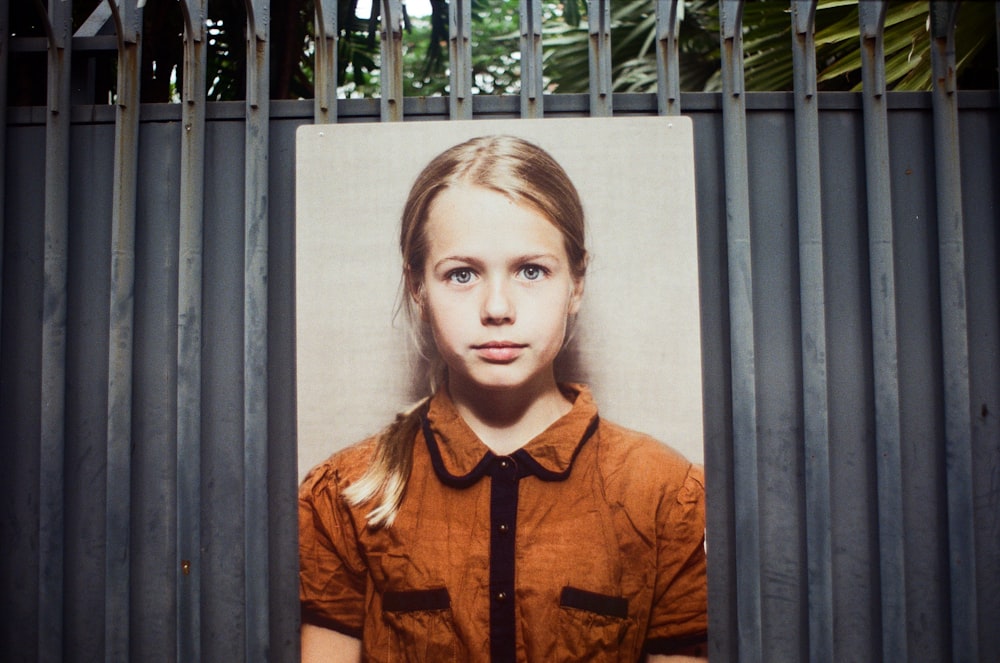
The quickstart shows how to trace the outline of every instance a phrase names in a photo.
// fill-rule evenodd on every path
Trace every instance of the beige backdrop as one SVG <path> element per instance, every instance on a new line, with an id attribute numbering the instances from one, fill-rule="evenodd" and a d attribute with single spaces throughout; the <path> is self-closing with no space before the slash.
<path id="1" fill-rule="evenodd" d="M 426 381 L 412 351 L 403 313 L 396 314 L 400 292 L 399 217 L 409 188 L 419 170 L 440 151 L 472 136 L 501 133 L 517 135 L 539 144 L 561 163 L 579 189 L 587 215 L 588 245 L 592 259 L 574 341 L 560 360 L 559 378 L 590 383 L 604 417 L 658 437 L 699 463 L 703 462 L 701 369 L 692 129 L 689 119 L 644 117 L 400 123 L 302 126 L 297 133 L 296 210 L 296 283 L 299 476 L 335 451 L 381 429 L 402 408 L 426 394 Z"/>

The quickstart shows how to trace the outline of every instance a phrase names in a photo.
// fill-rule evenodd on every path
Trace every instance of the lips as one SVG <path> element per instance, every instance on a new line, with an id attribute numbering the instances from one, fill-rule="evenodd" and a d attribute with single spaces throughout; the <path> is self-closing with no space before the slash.
<path id="1" fill-rule="evenodd" d="M 510 362 L 518 358 L 522 351 L 526 346 L 525 345 L 504 341 L 497 341 L 473 346 L 473 348 L 479 357 L 489 362 L 504 363 Z"/>

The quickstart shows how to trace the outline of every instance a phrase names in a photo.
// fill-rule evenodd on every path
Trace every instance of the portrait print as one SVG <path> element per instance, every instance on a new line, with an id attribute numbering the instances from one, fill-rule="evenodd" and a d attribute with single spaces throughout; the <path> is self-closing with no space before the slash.
<path id="1" fill-rule="evenodd" d="M 601 416 L 664 441 L 696 463 L 703 463 L 701 361 L 692 126 L 687 118 L 642 117 L 318 125 L 302 126 L 297 134 L 296 211 L 296 284 L 298 443 L 300 477 L 332 453 L 380 430 L 395 414 L 431 391 L 400 302 L 404 294 L 398 243 L 400 218 L 406 196 L 419 171 L 440 151 L 475 136 L 514 135 L 540 146 L 558 161 L 578 189 L 584 208 L 590 258 L 582 304 L 557 365 L 557 379 L 588 384 L 601 406 Z"/>

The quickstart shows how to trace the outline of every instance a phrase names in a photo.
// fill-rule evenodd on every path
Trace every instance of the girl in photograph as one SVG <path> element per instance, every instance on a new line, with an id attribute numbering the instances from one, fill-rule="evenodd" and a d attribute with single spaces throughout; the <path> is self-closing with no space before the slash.
<path id="1" fill-rule="evenodd" d="M 479 137 L 446 150 L 425 167 L 412 187 L 403 212 L 400 245 L 404 264 L 405 302 L 425 354 L 437 362 L 433 393 L 377 435 L 335 455 L 309 472 L 300 489 L 300 587 L 303 661 L 535 662 L 598 661 L 683 661 L 707 655 L 704 477 L 702 470 L 662 443 L 602 419 L 586 385 L 557 383 L 553 366 L 582 301 L 588 258 L 584 242 L 584 215 L 578 193 L 561 166 L 541 148 L 515 137 Z"/>

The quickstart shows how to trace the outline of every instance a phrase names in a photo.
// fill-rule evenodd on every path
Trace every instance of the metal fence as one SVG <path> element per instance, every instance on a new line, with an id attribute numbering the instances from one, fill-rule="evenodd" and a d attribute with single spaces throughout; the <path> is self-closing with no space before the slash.
<path id="1" fill-rule="evenodd" d="M 317 0 L 316 99 L 301 103 L 268 100 L 269 4 L 246 0 L 249 41 L 246 103 L 205 103 L 206 0 L 180 0 L 186 26 L 183 102 L 139 106 L 140 11 L 135 0 L 111 0 L 101 7 L 114 27 L 119 58 L 115 106 L 71 104 L 71 53 L 107 37 L 72 33 L 69 1 L 51 0 L 47 6 L 48 106 L 10 107 L 0 98 L 0 194 L 3 198 L 0 345 L 0 551 L 0 659 L 26 660 L 296 661 L 298 641 L 293 289 L 293 134 L 300 123 L 629 114 L 686 113 L 694 119 L 704 360 L 705 454 L 709 485 L 710 649 L 714 661 L 1000 661 L 1000 271 L 1000 105 L 996 91 L 956 91 L 954 76 L 955 2 L 930 2 L 935 87 L 931 93 L 886 92 L 882 43 L 885 2 L 860 2 L 864 84 L 862 93 L 817 93 L 812 1 L 790 2 L 796 88 L 790 94 L 743 91 L 742 1 L 721 1 L 723 93 L 679 93 L 675 0 L 657 1 L 659 94 L 612 95 L 610 57 L 611 2 L 590 2 L 591 94 L 543 94 L 539 1 L 522 4 L 521 97 L 471 95 L 469 1 L 452 0 L 451 96 L 444 98 L 403 98 L 399 0 L 384 0 L 381 100 L 335 100 L 335 2 Z M 8 2 L 0 0 L 0 94 L 6 94 L 9 51 L 34 44 L 8 36 Z"/>

